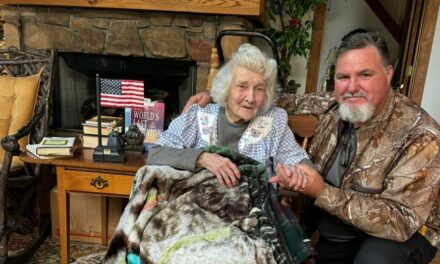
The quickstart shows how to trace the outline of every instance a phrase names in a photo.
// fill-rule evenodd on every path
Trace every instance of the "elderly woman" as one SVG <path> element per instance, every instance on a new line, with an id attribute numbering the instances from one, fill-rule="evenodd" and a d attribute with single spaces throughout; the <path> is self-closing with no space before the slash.
<path id="1" fill-rule="evenodd" d="M 230 187 L 234 186 L 240 177 L 240 173 L 236 165 L 229 159 L 213 153 L 204 152 L 203 148 L 210 145 L 216 145 L 230 148 L 263 163 L 272 175 L 273 163 L 296 164 L 304 160 L 308 161 L 307 153 L 297 144 L 293 135 L 287 124 L 287 115 L 285 111 L 273 105 L 275 94 L 277 68 L 275 60 L 267 58 L 258 48 L 250 44 L 243 44 L 227 63 L 221 68 L 213 82 L 211 94 L 215 104 L 210 104 L 203 108 L 198 105 L 193 106 L 170 124 L 168 129 L 161 134 L 157 144 L 150 149 L 148 157 L 148 163 L 158 165 L 169 165 L 177 169 L 194 170 L 201 168 L 205 168 L 214 174 L 221 185 Z"/>
<path id="2" fill-rule="evenodd" d="M 272 173 L 273 163 L 296 164 L 304 160 L 308 161 L 306 154 L 296 142 L 287 124 L 287 115 L 285 111 L 272 105 L 275 92 L 276 62 L 268 58 L 255 46 L 245 43 L 220 70 L 214 80 L 211 95 L 216 103 L 202 107 L 195 105 L 173 121 L 150 150 L 148 158 L 149 164 L 170 166 L 143 166 L 136 174 L 132 194 L 119 223 L 106 256 L 106 263 L 288 263 L 301 263 L 311 252 L 303 242 L 302 229 L 291 215 L 279 206 L 275 191 L 266 181 L 266 174 L 262 166 L 242 157 L 247 156 L 264 164 L 268 172 Z M 215 147 L 207 148 L 213 145 L 223 146 L 242 154 L 237 155 L 224 151 L 231 159 L 211 152 Z M 207 170 L 216 175 L 215 180 Z M 243 166 L 239 170 L 235 162 Z M 195 173 L 190 171 L 205 169 Z M 243 178 L 239 181 L 241 170 Z"/>

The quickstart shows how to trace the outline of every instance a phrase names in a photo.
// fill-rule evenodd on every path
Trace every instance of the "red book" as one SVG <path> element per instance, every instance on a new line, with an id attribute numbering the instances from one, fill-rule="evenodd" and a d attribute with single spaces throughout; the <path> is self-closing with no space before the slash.
<path id="1" fill-rule="evenodd" d="M 136 124 L 145 137 L 144 142 L 145 149 L 147 150 L 151 144 L 156 142 L 164 128 L 165 105 L 163 102 L 155 101 L 153 102 L 145 103 L 143 108 L 125 108 L 125 130 L 126 132 L 131 125 Z"/>

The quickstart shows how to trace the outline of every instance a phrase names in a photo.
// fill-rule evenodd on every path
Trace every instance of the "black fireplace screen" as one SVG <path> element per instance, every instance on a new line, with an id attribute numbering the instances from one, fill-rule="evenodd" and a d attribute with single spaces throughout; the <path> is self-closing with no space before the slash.
<path id="1" fill-rule="evenodd" d="M 195 92 L 196 76 L 196 63 L 192 61 L 183 61 L 164 59 L 100 55 L 77 53 L 60 53 L 58 55 L 58 74 L 55 81 L 54 98 L 53 124 L 55 131 L 80 131 L 82 122 L 96 114 L 96 96 L 95 77 L 98 72 L 102 78 L 144 80 L 145 97 L 154 100 L 162 100 L 165 104 L 165 128 L 173 118 L 180 113 L 186 101 Z M 124 109 L 103 108 L 102 114 L 123 116 Z"/>

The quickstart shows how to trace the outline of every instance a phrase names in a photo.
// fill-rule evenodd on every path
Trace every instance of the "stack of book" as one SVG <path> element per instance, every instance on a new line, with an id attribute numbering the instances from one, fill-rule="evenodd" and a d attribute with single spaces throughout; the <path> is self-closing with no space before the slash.
<path id="1" fill-rule="evenodd" d="M 75 137 L 44 137 L 39 144 L 30 144 L 26 145 L 26 150 L 30 153 L 36 157 L 43 159 L 47 159 L 67 157 L 73 157 L 75 150 L 78 145 L 78 143 Z"/>
<path id="2" fill-rule="evenodd" d="M 83 148 L 95 148 L 98 144 L 98 127 L 97 116 L 94 117 L 87 120 L 83 123 L 83 136 L 82 134 L 83 142 Z M 101 125 L 102 145 L 105 146 L 107 145 L 108 135 L 114 130 L 119 131 L 117 132 L 122 132 L 123 119 L 122 117 L 106 116 L 101 116 Z"/>

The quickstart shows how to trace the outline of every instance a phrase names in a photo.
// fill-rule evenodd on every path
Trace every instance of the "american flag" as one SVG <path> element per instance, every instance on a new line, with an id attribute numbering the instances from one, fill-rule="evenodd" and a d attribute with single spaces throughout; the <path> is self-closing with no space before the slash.
<path id="1" fill-rule="evenodd" d="M 144 86 L 143 81 L 135 80 L 104 79 L 100 79 L 101 89 L 101 97 L 100 101 L 102 106 L 107 107 L 121 108 L 130 107 L 143 107 L 144 103 Z"/>

